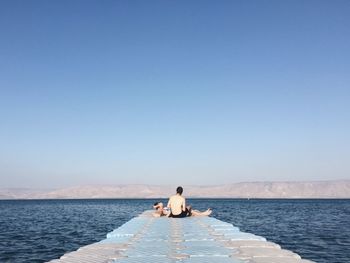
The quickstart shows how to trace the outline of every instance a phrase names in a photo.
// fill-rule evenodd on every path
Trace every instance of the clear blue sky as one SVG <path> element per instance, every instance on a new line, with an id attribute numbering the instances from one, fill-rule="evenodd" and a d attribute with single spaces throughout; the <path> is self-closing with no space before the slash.
<path id="1" fill-rule="evenodd" d="M 305 0 L 281 1 L 72 1 L 26 1 L 2 0 L 0 7 L 0 187 L 60 187 L 90 184 L 119 184 L 138 183 L 161 184 L 221 184 L 244 181 L 350 179 L 350 0 L 322 1 Z"/>

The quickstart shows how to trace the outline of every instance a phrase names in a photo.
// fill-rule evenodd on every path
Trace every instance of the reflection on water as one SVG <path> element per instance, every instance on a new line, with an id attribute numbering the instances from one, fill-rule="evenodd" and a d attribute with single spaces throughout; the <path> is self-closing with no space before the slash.
<path id="1" fill-rule="evenodd" d="M 111 231 L 146 209 L 150 209 L 155 200 L 84 200 L 0 201 L 0 262 L 43 262 L 56 258 L 69 251 L 75 250 L 80 247 L 104 239 L 107 232 Z M 266 237 L 268 240 L 278 243 L 284 248 L 289 249 L 299 254 L 304 258 L 310 259 L 320 263 L 338 263 L 350 262 L 350 200 L 250 200 L 228 199 L 196 199 L 188 201 L 197 209 L 204 210 L 209 207 L 214 210 L 213 216 L 236 225 L 242 230 Z"/>

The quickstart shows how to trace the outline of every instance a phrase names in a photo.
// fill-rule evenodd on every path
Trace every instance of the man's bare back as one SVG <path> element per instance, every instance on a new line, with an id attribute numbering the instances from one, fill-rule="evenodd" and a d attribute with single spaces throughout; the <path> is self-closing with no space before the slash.
<path id="1" fill-rule="evenodd" d="M 167 206 L 171 209 L 171 213 L 174 215 L 178 215 L 182 213 L 182 211 L 186 211 L 186 203 L 185 198 L 178 194 L 171 196 L 168 202 L 168 204 Z"/>

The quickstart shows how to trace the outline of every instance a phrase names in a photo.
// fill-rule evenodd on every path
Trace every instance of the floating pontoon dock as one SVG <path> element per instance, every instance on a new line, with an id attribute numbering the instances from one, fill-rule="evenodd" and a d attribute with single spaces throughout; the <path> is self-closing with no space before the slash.
<path id="1" fill-rule="evenodd" d="M 50 263 L 212 263 L 295 263 L 311 263 L 312 261 L 303 259 L 297 254 L 288 250 L 281 249 L 279 245 L 268 241 L 263 237 L 248 233 L 242 232 L 231 224 L 219 220 L 212 217 L 193 217 L 178 219 L 164 217 L 156 218 L 152 216 L 152 211 L 146 211 L 108 234 L 106 239 L 80 248 L 76 251 L 65 254 L 61 258 L 50 261 Z"/>

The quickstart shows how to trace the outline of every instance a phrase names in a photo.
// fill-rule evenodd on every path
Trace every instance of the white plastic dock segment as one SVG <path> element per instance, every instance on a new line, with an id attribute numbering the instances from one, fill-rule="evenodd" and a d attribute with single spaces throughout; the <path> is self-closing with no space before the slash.
<path id="1" fill-rule="evenodd" d="M 132 237 L 142 229 L 149 221 L 149 219 L 144 217 L 137 217 L 135 218 L 134 218 L 129 221 L 121 226 L 117 229 L 107 234 L 107 238 L 126 237 Z"/>
<path id="2" fill-rule="evenodd" d="M 249 233 L 242 232 L 236 227 L 230 224 L 211 217 L 193 217 L 178 219 L 164 217 L 154 218 L 151 211 L 147 211 L 138 217 L 134 218 L 115 230 L 107 234 L 107 238 L 101 241 L 81 248 L 76 251 L 65 254 L 60 259 L 49 261 L 53 263 L 245 263 L 310 263 L 311 261 L 303 260 L 296 254 L 290 251 L 281 249 L 279 245 L 271 242 L 267 242 L 265 238 Z"/>
<path id="3" fill-rule="evenodd" d="M 205 257 L 192 257 L 188 259 L 186 259 L 180 262 L 187 263 L 241 263 L 243 262 L 239 260 L 234 258 L 228 257 L 216 257 L 209 256 Z"/>
<path id="4" fill-rule="evenodd" d="M 114 262 L 123 263 L 175 263 L 177 262 L 173 259 L 172 259 L 165 257 L 135 257 L 133 258 L 125 258 L 118 261 L 114 261 Z"/>
<path id="5" fill-rule="evenodd" d="M 230 240 L 231 241 L 224 242 L 223 245 L 227 247 L 237 248 L 254 247 L 258 247 L 265 248 L 263 247 L 276 248 L 281 248 L 280 245 L 279 245 L 275 243 L 266 241 L 248 240 L 238 240 L 234 241 Z"/>
<path id="6" fill-rule="evenodd" d="M 315 263 L 315 262 L 308 260 L 303 259 L 287 258 L 269 257 L 262 257 L 258 258 L 255 258 L 247 262 L 250 263 Z"/>
<path id="7" fill-rule="evenodd" d="M 238 254 L 242 257 L 254 257 L 252 258 L 261 257 L 280 257 L 287 258 L 285 257 L 292 258 L 301 259 L 301 257 L 297 254 L 288 250 L 281 249 L 277 248 L 259 247 L 242 247 L 238 249 Z"/>
<path id="8" fill-rule="evenodd" d="M 236 232 L 238 233 L 231 234 L 231 233 L 224 235 L 225 237 L 226 238 L 232 241 L 247 240 L 265 241 L 266 241 L 266 238 L 252 234 L 248 233 L 240 232 Z"/>

